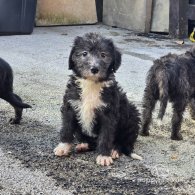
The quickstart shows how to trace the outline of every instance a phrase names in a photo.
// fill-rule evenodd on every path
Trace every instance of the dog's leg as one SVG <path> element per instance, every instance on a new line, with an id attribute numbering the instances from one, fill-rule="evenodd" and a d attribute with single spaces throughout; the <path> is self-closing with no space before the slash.
<path id="1" fill-rule="evenodd" d="M 15 113 L 15 118 L 11 118 L 10 120 L 10 124 L 20 124 L 20 122 L 22 118 L 22 113 L 23 109 L 22 108 L 14 107 Z"/>
<path id="2" fill-rule="evenodd" d="M 173 105 L 173 111 L 172 124 L 172 128 L 171 139 L 174 140 L 182 140 L 183 138 L 180 132 L 179 132 L 181 128 L 181 125 L 183 117 L 183 113 L 187 104 L 185 100 L 184 99 L 180 99 L 180 101 L 174 102 Z"/>
<path id="3" fill-rule="evenodd" d="M 101 122 L 102 125 L 98 139 L 98 143 L 97 148 L 98 146 L 98 152 L 99 154 L 96 160 L 96 163 L 103 166 L 108 166 L 112 164 L 113 162 L 111 155 L 111 152 L 114 147 L 113 146 L 114 136 L 116 128 L 116 121 L 114 116 L 109 116 L 112 114 L 108 114 L 101 117 L 102 121 Z M 115 120 L 112 120 L 113 119 Z"/>
<path id="4" fill-rule="evenodd" d="M 195 119 L 195 98 L 192 98 L 190 102 L 190 111 L 191 117 L 194 121 Z"/>
<path id="5" fill-rule="evenodd" d="M 152 116 L 152 112 L 155 106 L 156 102 L 156 100 L 154 96 L 152 91 L 150 90 L 145 90 L 144 98 L 143 102 L 143 106 L 142 123 L 142 129 L 140 133 L 143 136 L 149 136 L 149 126 L 151 122 Z"/>
<path id="6" fill-rule="evenodd" d="M 61 142 L 58 145 L 54 150 L 55 155 L 58 156 L 68 156 L 71 151 L 73 139 L 74 139 L 73 135 L 76 127 L 76 122 L 74 121 L 75 117 L 73 111 L 69 105 L 67 104 L 69 103 L 65 103 L 65 105 L 61 107 L 62 117 L 63 124 L 60 133 L 60 138 Z"/>
<path id="7" fill-rule="evenodd" d="M 21 107 L 16 106 L 13 102 L 12 100 L 14 99 L 16 101 L 20 104 L 20 103 L 23 104 L 22 101 L 22 99 L 17 95 L 13 93 L 9 93 L 9 94 L 4 95 L 2 98 L 8 102 L 14 107 L 15 113 L 15 118 L 11 118 L 10 121 L 11 124 L 19 124 L 20 122 L 21 121 L 23 108 Z"/>
<path id="8" fill-rule="evenodd" d="M 23 109 L 15 106 L 13 104 L 12 106 L 14 107 L 15 113 L 15 118 L 11 118 L 10 121 L 11 124 L 19 124 L 22 118 L 22 113 Z M 18 95 L 14 94 L 13 94 L 18 101 L 21 102 L 22 102 L 22 100 Z"/>

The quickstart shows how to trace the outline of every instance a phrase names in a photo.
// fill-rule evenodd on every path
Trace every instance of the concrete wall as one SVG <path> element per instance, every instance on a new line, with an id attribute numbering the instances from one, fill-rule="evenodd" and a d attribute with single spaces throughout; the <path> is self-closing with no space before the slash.
<path id="1" fill-rule="evenodd" d="M 89 24 L 96 23 L 97 21 L 96 7 L 95 0 L 37 0 L 36 26 L 40 26 L 48 25 L 79 24 Z"/>
<path id="2" fill-rule="evenodd" d="M 151 14 L 152 2 L 151 0 L 104 0 L 103 3 L 103 22 L 108 25 L 120 27 L 128 29 L 133 30 L 144 32 L 149 31 L 150 29 Z"/>
<path id="3" fill-rule="evenodd" d="M 103 0 L 103 23 L 110 25 L 137 31 L 142 32 L 150 32 L 150 30 L 154 32 L 169 32 L 169 0 L 153 0 L 153 11 L 152 8 L 152 0 Z M 89 24 L 96 23 L 97 21 L 96 5 L 95 0 L 37 0 L 37 4 L 36 25 L 39 26 L 50 25 Z"/>
<path id="4" fill-rule="evenodd" d="M 153 11 L 152 18 L 151 31 L 156 32 L 169 32 L 169 0 L 153 0 Z"/>

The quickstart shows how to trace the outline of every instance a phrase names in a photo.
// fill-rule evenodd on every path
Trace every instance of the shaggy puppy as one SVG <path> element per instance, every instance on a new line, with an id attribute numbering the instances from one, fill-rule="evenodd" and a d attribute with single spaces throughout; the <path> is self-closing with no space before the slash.
<path id="1" fill-rule="evenodd" d="M 184 111 L 187 105 L 189 104 L 191 108 L 191 115 L 194 120 L 195 118 L 195 47 L 181 55 L 169 54 L 160 58 L 160 59 L 154 61 L 154 65 L 150 69 L 146 81 L 146 85 L 143 102 L 143 123 L 142 130 L 141 134 L 145 136 L 149 136 L 149 125 L 151 121 L 152 112 L 158 99 L 160 101 L 160 105 L 159 118 L 162 119 L 164 115 L 168 100 L 172 103 L 173 109 L 172 126 L 172 130 L 171 139 L 176 140 L 182 140 L 182 136 L 179 132 L 181 127 L 182 117 Z"/>
<path id="2" fill-rule="evenodd" d="M 75 136 L 80 143 L 76 147 L 77 152 L 82 151 L 95 149 L 97 146 L 98 156 L 96 160 L 97 164 L 103 165 L 109 165 L 113 163 L 112 159 L 119 158 L 120 152 L 135 158 L 141 158 L 132 153 L 138 134 L 140 121 L 139 114 L 135 106 L 129 102 L 125 94 L 115 81 L 114 72 L 116 72 L 121 63 L 121 54 L 110 39 L 107 39 L 95 33 L 89 33 L 82 37 L 76 37 L 69 59 L 69 67 L 73 72 L 69 79 L 64 97 L 63 105 L 61 110 L 62 114 L 63 125 L 61 131 L 61 142 L 54 150 L 56 156 L 69 155 L 74 138 Z"/>
<path id="3" fill-rule="evenodd" d="M 2 59 L 0 57 L 0 97 L 8 102 L 14 107 L 15 113 L 15 118 L 10 119 L 10 123 L 13 124 L 19 124 L 22 117 L 22 114 L 23 108 L 31 108 L 31 106 L 22 102 L 21 98 L 17 95 L 13 93 L 13 73 L 11 68 L 9 64 Z"/>

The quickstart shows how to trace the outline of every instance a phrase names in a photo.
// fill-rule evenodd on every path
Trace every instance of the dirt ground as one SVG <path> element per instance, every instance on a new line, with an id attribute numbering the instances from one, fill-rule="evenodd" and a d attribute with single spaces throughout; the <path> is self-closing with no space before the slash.
<path id="1" fill-rule="evenodd" d="M 182 141 L 171 141 L 170 136 L 170 125 L 172 114 L 171 108 L 169 104 L 164 120 L 159 122 L 156 117 L 158 110 L 158 104 L 154 114 L 149 137 L 139 137 L 134 151 L 143 157 L 144 161 L 137 161 L 123 155 L 109 167 L 100 167 L 95 164 L 96 152 L 77 154 L 73 149 L 71 157 L 54 157 L 53 150 L 59 141 L 59 132 L 61 124 L 60 109 L 67 79 L 69 74 L 68 67 L 68 57 L 74 37 L 89 32 L 98 32 L 107 37 L 112 38 L 123 54 L 121 67 L 116 75 L 118 81 L 127 93 L 129 100 L 135 103 L 141 112 L 141 106 L 146 74 L 154 59 L 171 52 L 182 53 L 192 45 L 187 39 L 183 45 L 177 45 L 176 40 L 170 39 L 166 36 L 141 34 L 122 29 L 99 25 L 90 25 L 88 26 L 76 26 L 35 28 L 33 35 L 13 36 L 0 36 L 0 56 L 11 64 L 15 74 L 14 86 L 15 92 L 21 96 L 24 101 L 32 105 L 33 109 L 24 111 L 22 123 L 15 126 L 8 123 L 9 119 L 14 113 L 12 107 L 0 99 L 0 195 L 39 195 L 89 194 L 124 195 L 151 195 L 155 194 L 184 195 L 195 195 L 195 124 L 190 118 L 188 109 L 185 113 L 181 131 L 184 138 Z"/>

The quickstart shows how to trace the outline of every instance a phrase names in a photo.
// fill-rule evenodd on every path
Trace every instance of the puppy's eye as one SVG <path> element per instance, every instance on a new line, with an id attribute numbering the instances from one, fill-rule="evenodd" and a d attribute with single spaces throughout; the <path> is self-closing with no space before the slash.
<path id="1" fill-rule="evenodd" d="M 88 53 L 85 51 L 81 54 L 85 57 L 85 55 L 86 57 Z"/>
<path id="2" fill-rule="evenodd" d="M 101 54 L 102 59 L 103 58 L 107 57 L 106 56 L 106 55 L 103 51 Z"/>

